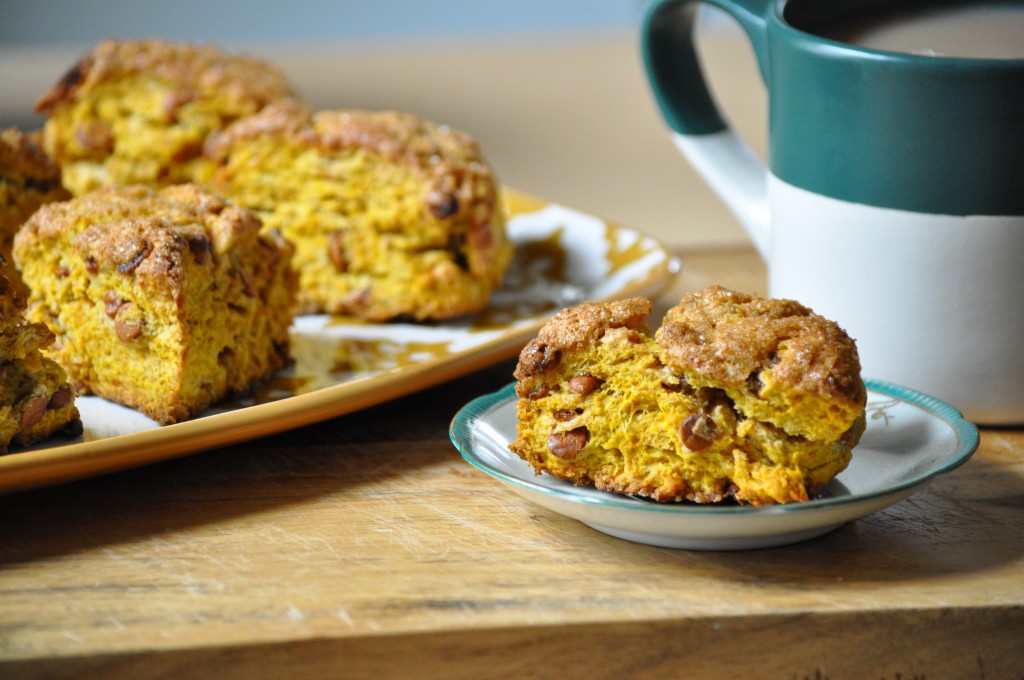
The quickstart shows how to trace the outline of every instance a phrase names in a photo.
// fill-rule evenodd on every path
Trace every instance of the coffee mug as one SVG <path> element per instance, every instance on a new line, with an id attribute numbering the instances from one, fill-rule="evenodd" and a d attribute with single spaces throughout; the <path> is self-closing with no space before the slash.
<path id="1" fill-rule="evenodd" d="M 849 28 L 876 19 L 895 4 L 889 0 L 704 0 L 732 16 L 748 36 L 769 96 L 767 167 L 728 124 L 709 93 L 694 46 L 694 24 L 700 1 L 662 0 L 650 5 L 642 27 L 642 49 L 649 82 L 677 146 L 736 216 L 768 265 L 770 295 L 798 300 L 844 327 L 858 343 L 864 375 L 900 384 L 945 400 L 979 424 L 1024 424 L 1024 54 L 1008 59 L 957 57 L 887 51 L 836 41 Z M 936 9 L 951 8 L 951 2 L 936 2 Z M 1019 2 L 1008 9 L 1023 11 Z"/>

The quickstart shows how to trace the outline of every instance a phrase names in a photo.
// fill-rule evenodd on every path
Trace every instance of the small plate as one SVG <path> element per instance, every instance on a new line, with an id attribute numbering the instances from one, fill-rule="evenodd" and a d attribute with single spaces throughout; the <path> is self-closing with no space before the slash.
<path id="1" fill-rule="evenodd" d="M 553 312 L 585 300 L 607 300 L 637 295 L 654 296 L 666 287 L 679 270 L 679 261 L 654 239 L 634 230 L 617 226 L 596 217 L 505 188 L 510 214 L 508 232 L 518 251 L 501 290 L 494 292 L 486 310 L 469 318 L 439 324 L 373 324 L 346 317 L 316 315 L 297 317 L 291 331 L 294 364 L 279 372 L 251 398 L 222 404 L 194 419 L 163 427 L 137 412 L 96 397 L 81 397 L 77 401 L 84 427 L 84 434 L 71 442 L 55 437 L 42 444 L 0 456 L 0 493 L 28 489 L 133 467 L 269 434 L 358 410 L 435 385 L 516 355 Z"/>
<path id="2" fill-rule="evenodd" d="M 601 532 L 627 540 L 662 547 L 702 550 L 737 550 L 781 546 L 823 535 L 847 522 L 880 510 L 920 490 L 928 481 L 961 465 L 978 449 L 978 430 L 951 406 L 935 398 L 896 385 L 868 379 L 868 425 L 848 467 L 829 484 L 831 498 L 767 507 L 660 504 L 573 485 L 545 474 L 540 475 L 507 448 L 517 435 L 515 384 L 470 402 L 455 416 L 450 429 L 451 439 L 468 463 L 508 484 L 518 494 L 555 512 L 574 518 Z"/>

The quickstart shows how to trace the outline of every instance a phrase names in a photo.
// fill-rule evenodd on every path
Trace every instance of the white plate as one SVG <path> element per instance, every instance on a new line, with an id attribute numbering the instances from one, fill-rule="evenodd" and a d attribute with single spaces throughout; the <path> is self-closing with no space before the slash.
<path id="1" fill-rule="evenodd" d="M 637 231 L 613 225 L 597 217 L 505 189 L 510 211 L 508 233 L 518 249 L 502 290 L 494 293 L 486 310 L 470 318 L 443 324 L 371 324 L 345 317 L 307 316 L 297 318 L 291 332 L 294 364 L 279 373 L 251 399 L 222 404 L 193 420 L 163 427 L 137 412 L 92 396 L 77 399 L 84 427 L 84 435 L 72 441 L 56 439 L 0 457 L 0 492 L 17 491 L 137 466 L 277 432 L 351 412 L 455 378 L 517 354 L 553 312 L 586 299 L 607 300 L 634 295 L 657 295 L 679 271 L 679 263 L 659 242 Z"/>
<path id="2" fill-rule="evenodd" d="M 517 435 L 515 384 L 470 402 L 453 418 L 450 437 L 468 463 L 504 482 L 522 496 L 553 511 L 578 520 L 603 533 L 640 543 L 664 547 L 703 550 L 735 550 L 780 546 L 820 536 L 848 522 L 888 506 L 920 490 L 930 480 L 963 464 L 978 447 L 978 430 L 954 408 L 938 399 L 889 383 L 868 379 L 868 426 L 853 455 L 850 465 L 830 483 L 831 498 L 767 507 L 660 504 L 573 485 L 546 475 L 536 476 L 533 469 L 507 448 Z"/>

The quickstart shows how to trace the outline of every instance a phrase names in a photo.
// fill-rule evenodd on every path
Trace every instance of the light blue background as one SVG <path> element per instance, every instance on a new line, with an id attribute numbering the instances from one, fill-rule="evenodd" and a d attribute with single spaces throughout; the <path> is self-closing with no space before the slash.
<path id="1" fill-rule="evenodd" d="M 0 45 L 55 44 L 90 44 L 106 38 L 155 37 L 177 40 L 200 40 L 221 42 L 318 40 L 344 38 L 385 38 L 549 32 L 604 29 L 637 26 L 646 0 L 398 0 L 175 0 L 168 2 L 117 0 L 0 0 Z"/>

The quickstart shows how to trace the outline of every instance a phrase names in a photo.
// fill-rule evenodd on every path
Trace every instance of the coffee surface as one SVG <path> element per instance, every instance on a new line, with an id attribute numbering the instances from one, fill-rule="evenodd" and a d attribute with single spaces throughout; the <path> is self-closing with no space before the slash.
<path id="1" fill-rule="evenodd" d="M 823 37 L 858 46 L 879 50 L 942 57 L 993 59 L 1024 59 L 1024 5 L 973 3 L 961 6 L 949 6 L 888 12 L 873 18 L 859 20 L 841 29 L 820 32 Z"/>

